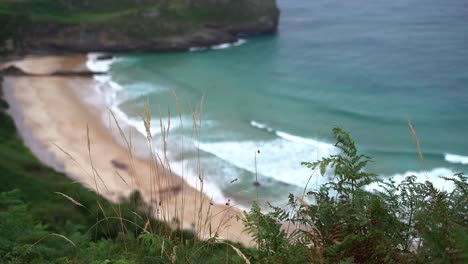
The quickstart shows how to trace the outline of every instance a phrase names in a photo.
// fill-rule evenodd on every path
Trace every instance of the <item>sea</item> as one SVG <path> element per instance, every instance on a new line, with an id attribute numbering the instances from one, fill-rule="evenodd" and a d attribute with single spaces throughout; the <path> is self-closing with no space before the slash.
<path id="1" fill-rule="evenodd" d="M 392 178 L 399 182 L 407 175 L 414 175 L 422 182 L 430 179 L 439 189 L 450 189 L 452 185 L 439 177 L 468 171 L 468 2 L 464 0 L 354 0 L 277 0 L 281 13 L 277 34 L 242 38 L 238 42 L 207 47 L 194 47 L 186 52 L 150 54 L 119 54 L 113 60 L 97 61 L 96 54 L 90 54 L 89 68 L 108 71 L 108 76 L 97 77 L 96 91 L 125 124 L 147 135 L 141 116 L 147 103 L 151 112 L 151 135 L 157 152 L 164 161 L 164 144 L 171 169 L 193 186 L 200 188 L 200 177 L 204 178 L 203 190 L 217 202 L 229 202 L 247 209 L 253 200 L 282 206 L 287 202 L 288 194 L 301 195 L 334 178 L 331 170 L 323 176 L 301 165 L 302 161 L 313 162 L 338 152 L 334 145 L 332 128 L 337 127 L 349 132 L 360 152 L 373 158 L 364 170 L 378 174 L 381 179 Z M 423 156 L 419 158 L 417 143 L 410 132 L 408 120 L 415 131 Z"/>

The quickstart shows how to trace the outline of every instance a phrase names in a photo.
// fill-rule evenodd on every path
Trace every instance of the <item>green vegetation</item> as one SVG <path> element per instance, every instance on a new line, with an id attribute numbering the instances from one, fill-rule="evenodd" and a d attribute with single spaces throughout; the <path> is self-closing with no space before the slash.
<path id="1" fill-rule="evenodd" d="M 394 181 L 379 182 L 376 176 L 363 170 L 370 160 L 367 156 L 359 154 L 348 133 L 336 128 L 332 131 L 336 141 L 335 145 L 342 153 L 313 163 L 303 162 L 304 165 L 314 170 L 318 168 L 323 176 L 327 168 L 334 169 L 336 181 L 323 184 L 318 191 L 309 192 L 307 196 L 314 202 L 307 204 L 302 197 L 289 196 L 289 209 L 271 207 L 273 211 L 266 214 L 261 213 L 255 203 L 245 219 L 247 230 L 259 241 L 260 249 L 258 257 L 266 263 L 304 263 L 308 262 L 327 263 L 465 263 L 468 259 L 468 177 L 458 174 L 445 179 L 454 183 L 455 188 L 449 192 L 438 190 L 430 182 L 418 183 L 413 175 L 397 185 Z M 365 189 L 369 184 L 378 182 L 381 189 L 371 192 Z M 281 229 L 280 222 L 285 222 L 293 230 L 289 235 Z"/>
<path id="2" fill-rule="evenodd" d="M 255 6 L 243 0 L 235 1 L 220 1 L 198 0 L 174 0 L 170 1 L 148 0 L 121 0 L 117 1 L 109 0 L 90 1 L 72 0 L 25 0 L 21 1 L 11 0 L 3 0 L 0 4 L 0 15 L 12 15 L 21 14 L 29 16 L 34 22 L 42 22 L 42 21 L 73 24 L 78 23 L 85 23 L 83 24 L 106 21 L 115 18 L 123 18 L 127 15 L 148 11 L 161 11 L 157 16 L 162 15 L 168 18 L 172 16 L 180 19 L 206 21 L 212 20 L 217 21 L 230 21 L 227 19 L 236 19 L 243 18 L 254 15 Z M 247 10 L 246 7 L 251 7 L 252 11 L 235 14 L 234 10 Z"/>
<path id="3" fill-rule="evenodd" d="M 85 31 L 105 30 L 109 32 L 116 31 L 136 38 L 178 36 L 205 28 L 205 26 L 215 24 L 219 26 L 256 21 L 261 16 L 275 11 L 270 9 L 274 0 L 257 0 L 253 2 L 248 0 L 215 1 L 209 0 L 173 0 L 169 1 L 159 0 L 99 0 L 95 1 L 69 0 L 1 0 L 0 5 L 0 22 L 4 25 L 0 29 L 0 53 L 4 42 L 8 39 L 14 39 L 19 45 L 25 32 L 30 32 L 40 28 L 42 33 L 50 31 L 54 32 L 66 27 L 78 26 Z"/>
<path id="4" fill-rule="evenodd" d="M 376 175 L 365 172 L 365 166 L 371 160 L 367 156 L 359 154 L 349 134 L 339 129 L 334 129 L 333 133 L 340 153 L 313 163 L 304 161 L 304 165 L 323 174 L 329 169 L 334 170 L 336 180 L 322 185 L 319 190 L 310 192 L 304 197 L 289 196 L 289 209 L 272 207 L 270 212 L 262 212 L 256 202 L 242 220 L 247 230 L 257 243 L 257 249 L 249 249 L 233 243 L 217 240 L 215 236 L 205 241 L 198 240 L 189 232 L 173 230 L 167 224 L 152 220 L 147 208 L 136 193 L 118 205 L 112 204 L 78 184 L 72 182 L 63 175 L 40 164 L 23 144 L 17 134 L 11 118 L 4 113 L 7 103 L 0 101 L 0 204 L 0 262 L 5 263 L 443 263 L 465 263 L 468 259 L 468 177 L 458 174 L 445 179 L 454 183 L 455 188 L 449 192 L 436 189 L 430 182 L 418 183 L 413 176 L 398 184 L 392 181 L 379 182 Z M 378 183 L 380 189 L 371 192 L 365 188 L 372 183 Z"/>

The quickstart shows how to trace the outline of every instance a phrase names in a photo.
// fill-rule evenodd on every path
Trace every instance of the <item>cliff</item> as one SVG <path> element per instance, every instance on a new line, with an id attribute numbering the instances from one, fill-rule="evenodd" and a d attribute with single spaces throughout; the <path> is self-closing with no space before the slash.
<path id="1" fill-rule="evenodd" d="M 275 32 L 279 18 L 279 11 L 274 0 L 125 0 L 115 1 L 107 0 L 87 1 L 65 0 L 30 0 L 22 1 L 4 0 L 0 5 L 0 20 L 5 26 L 0 34 L 3 50 L 28 52 L 73 51 L 81 52 L 94 51 L 170 51 L 185 50 L 194 46 L 206 46 L 235 41 L 239 35 L 251 35 Z"/>

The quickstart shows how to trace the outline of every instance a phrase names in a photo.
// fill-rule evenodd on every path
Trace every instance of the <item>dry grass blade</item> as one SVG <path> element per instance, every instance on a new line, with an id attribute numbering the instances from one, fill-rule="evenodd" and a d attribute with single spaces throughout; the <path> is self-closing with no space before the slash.
<path id="1" fill-rule="evenodd" d="M 196 110 L 193 109 L 190 103 L 189 102 L 189 106 L 192 117 L 192 137 L 197 134 L 198 134 L 197 129 L 197 117 Z"/>
<path id="2" fill-rule="evenodd" d="M 32 247 L 39 243 L 46 238 L 51 236 L 55 236 L 63 239 L 69 243 L 76 249 L 77 249 L 77 247 L 75 243 L 68 238 L 63 235 L 58 234 L 54 233 L 50 233 L 52 234 L 49 234 L 43 237 L 33 244 L 30 246 Z"/>
<path id="3" fill-rule="evenodd" d="M 63 193 L 59 192 L 53 192 L 60 195 L 64 197 L 76 205 L 81 206 L 79 207 L 84 207 L 84 208 L 86 207 L 71 197 Z"/>
<path id="4" fill-rule="evenodd" d="M 134 211 L 132 211 L 132 214 L 136 215 L 139 219 L 143 220 L 143 219 L 139 214 Z"/>
<path id="5" fill-rule="evenodd" d="M 86 127 L 87 131 L 86 129 L 87 135 L 87 141 L 88 151 L 91 152 L 90 137 L 89 129 L 89 125 L 87 123 Z"/>
<path id="6" fill-rule="evenodd" d="M 54 233 L 50 234 L 50 236 L 54 236 L 59 237 L 63 239 L 69 243 L 74 247 L 77 248 L 76 244 L 68 238 L 63 235 L 58 234 Z"/>
<path id="7" fill-rule="evenodd" d="M 408 117 L 407 116 L 407 121 L 411 136 L 414 141 L 415 141 L 417 148 L 419 159 L 422 165 L 424 162 L 423 156 L 419 140 L 413 127 Z M 426 181 L 429 181 L 429 177 L 424 169 L 424 174 L 426 178 Z"/>
<path id="8" fill-rule="evenodd" d="M 167 137 L 169 137 L 169 133 L 170 129 L 171 119 L 170 109 L 168 106 L 168 118 L 167 133 Z"/>
<path id="9" fill-rule="evenodd" d="M 150 221 L 148 218 L 147 220 L 144 227 L 143 232 L 148 233 L 149 233 L 148 229 L 150 225 Z"/>
<path id="10" fill-rule="evenodd" d="M 107 185 L 102 177 L 101 177 L 99 172 L 97 171 L 92 162 L 91 163 L 92 168 L 93 172 L 93 175 L 97 176 L 100 181 L 107 191 L 109 191 L 109 187 L 108 189 Z M 98 186 L 96 184 L 96 190 L 98 190 Z M 97 184 L 97 182 L 94 183 Z"/>
<path id="11" fill-rule="evenodd" d="M 203 112 L 204 100 L 204 94 L 201 99 L 199 113 L 199 126 L 201 126 Z"/>
<path id="12" fill-rule="evenodd" d="M 103 215 L 106 220 L 108 219 L 108 218 L 101 204 L 98 199 L 96 201 L 99 207 L 100 208 Z"/>
<path id="13" fill-rule="evenodd" d="M 127 146 L 127 149 L 131 149 L 131 145 L 130 145 L 124 132 L 119 123 L 119 122 L 116 117 L 114 113 L 110 108 L 109 111 L 111 114 L 113 118 L 114 122 L 117 127 L 119 132 L 122 139 L 124 139 Z"/>
<path id="14" fill-rule="evenodd" d="M 296 196 L 296 200 L 297 200 L 305 207 L 309 208 L 310 205 L 303 199 L 303 196 Z"/>
<path id="15" fill-rule="evenodd" d="M 423 161 L 423 157 L 419 140 L 413 127 L 408 117 L 407 116 L 407 121 L 410 132 L 412 138 L 415 142 L 417 146 L 418 155 L 420 160 Z"/>
<path id="16" fill-rule="evenodd" d="M 236 253 L 239 257 L 241 257 L 245 262 L 243 263 L 249 264 L 251 263 L 247 257 L 242 253 L 242 251 L 233 245 L 229 243 L 227 243 L 223 241 L 217 241 L 217 243 L 225 244 L 230 246 Z"/>
<path id="17" fill-rule="evenodd" d="M 172 93 L 175 99 L 175 101 L 177 109 L 179 115 L 179 119 L 182 120 L 182 112 L 179 102 L 177 95 L 175 91 L 176 90 L 172 90 Z"/>
<path id="18" fill-rule="evenodd" d="M 131 187 L 129 185 L 122 176 L 116 169 L 115 172 L 119 177 L 127 186 L 127 187 Z"/>
<path id="19" fill-rule="evenodd" d="M 88 171 L 86 171 L 83 167 L 72 155 L 56 144 L 55 143 L 51 143 L 55 146 L 61 151 L 70 159 L 78 165 L 83 172 L 89 175 L 90 175 Z M 83 183 L 79 181 L 75 181 L 71 183 L 76 183 L 83 184 Z"/>
<path id="20" fill-rule="evenodd" d="M 144 125 L 147 138 L 149 141 L 152 137 L 151 130 L 151 114 L 149 106 L 149 102 L 148 99 L 145 103 L 144 108 L 144 113 L 139 113 L 140 118 L 143 120 Z"/>
<path id="21" fill-rule="evenodd" d="M 70 154 L 62 148 L 55 143 L 51 143 L 55 146 L 61 151 L 69 158 L 74 161 L 76 161 L 71 154 Z"/>

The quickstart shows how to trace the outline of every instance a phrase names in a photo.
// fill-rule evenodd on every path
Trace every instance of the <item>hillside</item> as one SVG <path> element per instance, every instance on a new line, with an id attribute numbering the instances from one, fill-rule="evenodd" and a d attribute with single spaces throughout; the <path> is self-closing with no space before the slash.
<path id="1" fill-rule="evenodd" d="M 91 1 L 63 0 L 59 1 L 53 0 L 1 0 L 0 5 L 0 23 L 5 26 L 0 29 L 1 51 L 19 50 L 28 52 L 45 51 L 162 51 L 185 50 L 193 46 L 204 46 L 236 41 L 238 35 L 248 35 L 275 32 L 278 23 L 279 11 L 274 0 L 170 0 L 123 0 L 117 1 L 107 0 Z"/>

